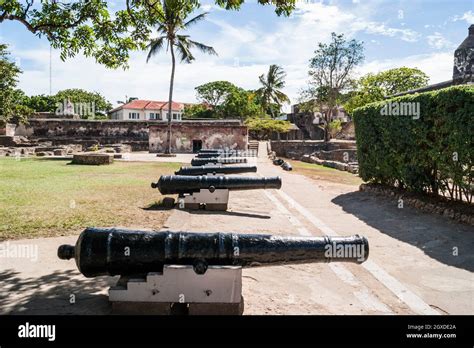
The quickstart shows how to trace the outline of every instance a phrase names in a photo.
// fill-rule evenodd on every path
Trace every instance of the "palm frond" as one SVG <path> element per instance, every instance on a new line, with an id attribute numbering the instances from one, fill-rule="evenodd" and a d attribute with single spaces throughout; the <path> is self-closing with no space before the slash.
<path id="1" fill-rule="evenodd" d="M 192 53 L 189 48 L 189 43 L 185 40 L 180 40 L 178 39 L 175 45 L 177 49 L 179 55 L 182 62 L 189 63 L 190 63 L 195 59 Z"/>
<path id="2" fill-rule="evenodd" d="M 189 43 L 189 48 L 194 47 L 201 51 L 201 52 L 212 55 L 218 55 L 216 51 L 215 51 L 213 47 L 191 40 L 187 40 Z"/>
<path id="3" fill-rule="evenodd" d="M 207 16 L 208 12 L 205 12 L 200 14 L 188 21 L 183 24 L 183 28 L 186 29 L 190 26 L 202 20 Z"/>
<path id="4" fill-rule="evenodd" d="M 274 91 L 275 95 L 275 100 L 279 102 L 280 103 L 289 103 L 290 101 L 289 97 L 281 91 L 276 90 Z"/>
<path id="5" fill-rule="evenodd" d="M 153 39 L 147 47 L 149 50 L 146 61 L 148 63 L 150 59 L 158 53 L 162 49 L 166 39 L 166 36 L 161 36 L 161 37 L 154 39 Z"/>

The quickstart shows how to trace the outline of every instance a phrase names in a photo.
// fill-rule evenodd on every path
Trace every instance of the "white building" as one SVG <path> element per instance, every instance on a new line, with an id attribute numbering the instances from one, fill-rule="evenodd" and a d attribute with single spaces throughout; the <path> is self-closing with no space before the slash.
<path id="1" fill-rule="evenodd" d="M 168 121 L 168 102 L 144 100 L 133 100 L 114 109 L 109 112 L 110 118 L 113 120 L 157 120 Z M 186 104 L 182 103 L 172 102 L 172 121 L 181 121 Z"/>

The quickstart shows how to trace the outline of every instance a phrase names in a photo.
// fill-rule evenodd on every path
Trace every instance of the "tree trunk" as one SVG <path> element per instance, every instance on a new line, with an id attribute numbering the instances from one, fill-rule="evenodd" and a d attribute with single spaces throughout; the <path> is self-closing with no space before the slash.
<path id="1" fill-rule="evenodd" d="M 332 111 L 330 108 L 326 114 L 326 123 L 324 129 L 324 142 L 329 142 L 330 140 L 329 124 L 331 119 Z"/>
<path id="2" fill-rule="evenodd" d="M 170 82 L 169 96 L 168 117 L 168 124 L 166 146 L 165 153 L 167 154 L 171 154 L 171 133 L 172 111 L 172 106 L 173 94 L 174 82 L 175 68 L 176 62 L 175 57 L 174 48 L 172 43 L 170 43 L 170 47 L 172 59 L 172 68 Z"/>

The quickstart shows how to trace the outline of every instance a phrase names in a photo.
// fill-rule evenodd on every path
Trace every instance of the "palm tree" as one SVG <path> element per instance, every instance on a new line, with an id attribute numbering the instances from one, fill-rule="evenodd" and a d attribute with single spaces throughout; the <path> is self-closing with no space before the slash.
<path id="1" fill-rule="evenodd" d="M 168 119 L 168 127 L 166 148 L 165 153 L 171 154 L 171 132 L 172 110 L 172 103 L 176 62 L 176 52 L 183 63 L 191 63 L 195 58 L 190 50 L 195 48 L 205 53 L 217 55 L 216 51 L 211 47 L 195 41 L 191 40 L 189 35 L 185 35 L 177 34 L 181 31 L 186 30 L 192 25 L 204 19 L 207 13 L 202 13 L 190 19 L 187 17 L 197 8 L 188 0 L 161 0 L 162 9 L 156 12 L 158 28 L 157 29 L 159 37 L 152 40 L 148 46 L 149 50 L 147 58 L 147 62 L 155 55 L 161 51 L 166 43 L 166 48 L 171 52 L 172 64 L 169 92 Z"/>
<path id="2" fill-rule="evenodd" d="M 273 119 L 276 115 L 274 113 L 274 105 L 276 104 L 280 110 L 283 103 L 290 102 L 290 101 L 287 95 L 280 91 L 285 85 L 285 80 L 286 74 L 280 66 L 276 65 L 270 65 L 267 75 L 263 74 L 259 77 L 260 82 L 263 87 L 259 88 L 256 92 L 257 96 L 258 96 L 265 111 L 270 114 Z"/>

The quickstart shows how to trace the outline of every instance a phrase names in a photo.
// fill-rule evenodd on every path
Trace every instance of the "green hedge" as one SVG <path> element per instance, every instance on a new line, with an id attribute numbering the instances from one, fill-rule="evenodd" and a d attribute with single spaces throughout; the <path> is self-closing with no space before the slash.
<path id="1" fill-rule="evenodd" d="M 360 177 L 365 181 L 384 184 L 403 188 L 410 191 L 440 193 L 457 200 L 465 199 L 472 203 L 474 156 L 474 86 L 465 85 L 446 88 L 435 91 L 403 96 L 369 104 L 353 111 L 357 144 Z M 380 111 L 390 103 L 408 103 L 418 103 L 420 107 L 420 117 L 382 115 Z"/>

